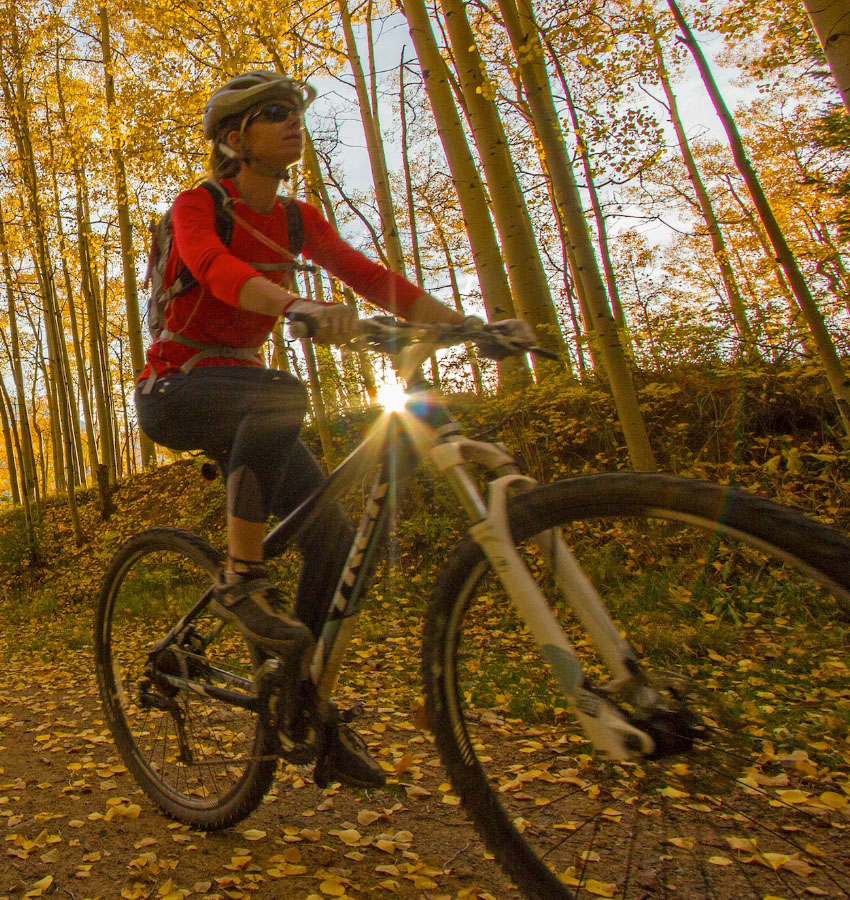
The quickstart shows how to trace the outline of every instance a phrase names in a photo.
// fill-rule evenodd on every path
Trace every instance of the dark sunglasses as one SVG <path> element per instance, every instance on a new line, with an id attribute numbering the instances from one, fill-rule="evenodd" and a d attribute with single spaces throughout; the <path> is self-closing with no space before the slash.
<path id="1" fill-rule="evenodd" d="M 294 106 L 281 103 L 273 103 L 264 107 L 252 115 L 249 120 L 249 123 L 259 118 L 269 122 L 276 123 L 284 122 L 292 115 L 300 115 L 300 110 Z"/>

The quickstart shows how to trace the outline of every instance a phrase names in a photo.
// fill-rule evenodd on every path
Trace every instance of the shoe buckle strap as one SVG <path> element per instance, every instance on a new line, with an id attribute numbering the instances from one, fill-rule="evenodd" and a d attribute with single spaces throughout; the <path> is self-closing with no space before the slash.
<path id="1" fill-rule="evenodd" d="M 224 585 L 216 593 L 216 600 L 224 606 L 230 608 L 246 597 L 256 593 L 264 593 L 272 588 L 271 582 L 265 578 L 254 578 L 239 581 L 229 585 Z"/>

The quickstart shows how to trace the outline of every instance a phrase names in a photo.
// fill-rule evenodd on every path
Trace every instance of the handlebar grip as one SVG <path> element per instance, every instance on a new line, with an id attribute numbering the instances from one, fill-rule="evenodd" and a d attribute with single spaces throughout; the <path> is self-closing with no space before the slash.
<path id="1" fill-rule="evenodd" d="M 307 314 L 303 313 L 294 312 L 287 315 L 289 327 L 289 332 L 292 338 L 303 339 L 313 337 L 317 331 L 316 324 L 313 318 Z"/>

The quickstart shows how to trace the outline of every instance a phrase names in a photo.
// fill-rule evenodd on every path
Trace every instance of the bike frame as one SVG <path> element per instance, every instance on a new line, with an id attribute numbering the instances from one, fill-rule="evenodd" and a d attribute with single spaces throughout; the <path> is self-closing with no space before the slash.
<path id="1" fill-rule="evenodd" d="M 623 759 L 652 752 L 653 739 L 629 723 L 614 704 L 586 684 L 579 658 L 515 547 L 509 526 L 508 505 L 510 497 L 537 486 L 535 479 L 521 473 L 518 464 L 502 445 L 469 439 L 443 402 L 429 390 L 419 374 L 420 365 L 436 348 L 424 340 L 400 352 L 398 362 L 399 374 L 408 384 L 408 405 L 401 413 L 386 413 L 363 443 L 333 471 L 326 483 L 268 534 L 263 546 L 266 558 L 279 554 L 317 511 L 335 500 L 378 468 L 313 657 L 310 674 L 322 701 L 330 698 L 355 625 L 394 504 L 402 498 L 404 486 L 421 458 L 446 480 L 470 522 L 469 533 L 485 553 L 595 747 L 610 757 Z M 630 701 L 641 707 L 650 709 L 659 696 L 647 686 L 634 652 L 620 634 L 598 594 L 556 528 L 537 540 L 538 549 L 550 568 L 558 586 L 592 638 L 619 688 L 626 687 Z M 466 469 L 470 462 L 482 467 L 492 474 L 485 499 Z"/>
<path id="2" fill-rule="evenodd" d="M 627 759 L 652 753 L 654 739 L 631 723 L 609 696 L 615 688 L 640 710 L 652 710 L 660 696 L 647 684 L 633 650 L 620 635 L 603 602 L 556 528 L 537 536 L 536 545 L 568 603 L 587 630 L 614 679 L 605 694 L 587 683 L 579 658 L 513 543 L 508 514 L 510 498 L 534 488 L 538 482 L 521 472 L 517 462 L 502 445 L 470 439 L 462 434 L 460 425 L 420 376 L 420 366 L 437 347 L 424 339 L 398 352 L 398 372 L 408 385 L 408 406 L 400 413 L 385 413 L 362 443 L 332 472 L 326 482 L 283 520 L 264 539 L 264 557 L 278 556 L 315 515 L 374 473 L 372 486 L 311 661 L 310 675 L 321 702 L 330 698 L 373 572 L 376 556 L 387 529 L 392 511 L 421 458 L 446 480 L 469 520 L 469 535 L 479 544 L 534 639 L 581 724 L 597 750 L 612 758 Z M 241 706 L 255 708 L 258 697 L 207 685 L 197 685 L 172 676 L 167 680 Z M 172 642 L 210 602 L 209 590 L 157 645 L 157 652 Z M 484 497 L 466 467 L 473 462 L 491 474 Z M 249 682 L 237 677 L 239 687 L 249 688 Z"/>

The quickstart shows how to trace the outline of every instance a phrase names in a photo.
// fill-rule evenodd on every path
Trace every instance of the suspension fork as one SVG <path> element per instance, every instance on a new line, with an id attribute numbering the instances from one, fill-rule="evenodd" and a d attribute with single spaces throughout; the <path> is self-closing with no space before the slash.
<path id="1" fill-rule="evenodd" d="M 536 486 L 535 480 L 519 473 L 512 458 L 497 445 L 459 439 L 438 444 L 430 454 L 433 463 L 445 476 L 472 521 L 469 532 L 484 552 L 547 662 L 579 721 L 596 748 L 611 758 L 624 759 L 652 753 L 655 743 L 647 733 L 635 727 L 611 701 L 587 684 L 578 657 L 532 575 L 514 546 L 508 519 L 508 500 L 511 493 Z M 633 692 L 643 693 L 642 702 L 652 704 L 655 692 L 646 685 L 634 653 L 621 636 L 594 587 L 583 571 L 558 530 L 553 528 L 541 534 L 535 542 L 561 590 L 589 634 L 617 682 L 633 684 Z M 476 461 L 496 473 L 505 473 L 489 482 L 487 503 L 463 466 L 466 461 Z"/>

